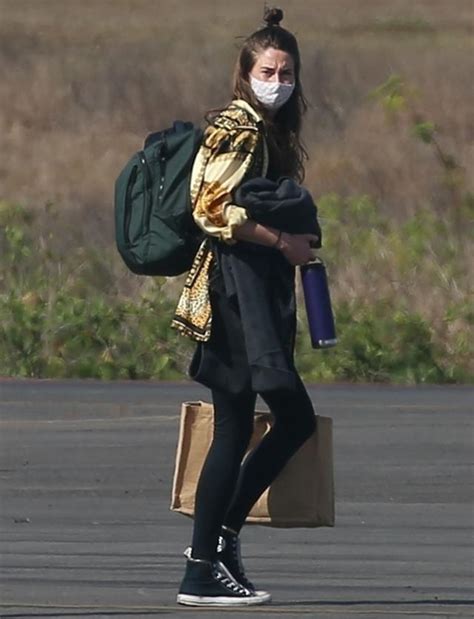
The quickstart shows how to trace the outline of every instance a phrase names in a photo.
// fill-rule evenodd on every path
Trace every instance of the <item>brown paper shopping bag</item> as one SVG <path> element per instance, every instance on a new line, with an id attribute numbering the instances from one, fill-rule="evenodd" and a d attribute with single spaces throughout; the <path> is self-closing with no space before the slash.
<path id="1" fill-rule="evenodd" d="M 328 417 L 317 416 L 317 430 L 291 459 L 269 488 L 260 498 L 251 511 L 245 522 L 276 527 L 305 527 L 334 526 L 335 511 L 332 448 L 332 420 Z M 203 402 L 184 402 L 182 407 L 172 493 L 171 510 L 190 516 L 194 516 L 194 503 L 195 491 L 201 470 L 211 442 L 213 433 L 213 405 Z M 272 418 L 270 413 L 256 411 L 255 416 L 255 426 L 249 449 L 250 451 L 271 427 Z"/>

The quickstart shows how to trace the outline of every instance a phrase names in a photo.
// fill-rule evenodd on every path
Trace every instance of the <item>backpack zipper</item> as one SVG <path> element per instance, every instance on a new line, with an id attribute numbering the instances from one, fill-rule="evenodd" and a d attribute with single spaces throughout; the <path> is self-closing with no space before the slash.
<path id="1" fill-rule="evenodd" d="M 161 140 L 158 146 L 158 157 L 160 164 L 160 179 L 159 183 L 157 199 L 158 207 L 160 207 L 162 202 L 165 179 L 165 167 L 166 163 L 165 148 L 165 140 Z"/>
<path id="2" fill-rule="evenodd" d="M 128 179 L 125 197 L 125 209 L 123 231 L 124 239 L 126 244 L 130 245 L 131 243 L 129 235 L 130 230 L 130 226 L 132 213 L 130 204 L 131 202 L 131 197 L 133 186 L 136 180 L 137 174 L 137 167 L 138 166 L 134 165 L 130 173 L 129 179 Z"/>
<path id="3" fill-rule="evenodd" d="M 152 194 L 152 189 L 151 176 L 147 161 L 143 150 L 138 152 L 138 158 L 144 180 L 143 204 L 142 221 L 142 228 L 147 232 L 149 231 L 150 223 L 150 217 L 153 199 Z"/>

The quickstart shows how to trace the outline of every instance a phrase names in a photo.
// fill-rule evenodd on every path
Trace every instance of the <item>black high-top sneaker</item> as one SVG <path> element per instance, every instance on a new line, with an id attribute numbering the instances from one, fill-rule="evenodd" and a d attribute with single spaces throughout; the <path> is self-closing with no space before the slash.
<path id="1" fill-rule="evenodd" d="M 236 581 L 250 591 L 262 596 L 271 596 L 266 591 L 257 591 L 252 582 L 246 577 L 241 557 L 240 540 L 237 533 L 228 527 L 222 526 L 222 534 L 219 538 L 217 557 L 220 562 L 224 565 Z"/>
<path id="2" fill-rule="evenodd" d="M 262 604 L 271 599 L 259 596 L 238 584 L 219 561 L 212 562 L 188 557 L 185 574 L 178 593 L 177 602 L 184 605 L 193 606 L 244 606 Z"/>

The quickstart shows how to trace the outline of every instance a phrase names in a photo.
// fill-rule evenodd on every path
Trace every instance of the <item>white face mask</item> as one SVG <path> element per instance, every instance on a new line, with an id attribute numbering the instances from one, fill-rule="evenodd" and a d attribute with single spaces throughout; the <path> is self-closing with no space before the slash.
<path id="1" fill-rule="evenodd" d="M 283 106 L 290 98 L 295 88 L 295 83 L 291 84 L 286 84 L 278 82 L 264 81 L 257 79 L 250 75 L 250 85 L 257 99 L 267 108 L 271 110 L 277 110 Z"/>

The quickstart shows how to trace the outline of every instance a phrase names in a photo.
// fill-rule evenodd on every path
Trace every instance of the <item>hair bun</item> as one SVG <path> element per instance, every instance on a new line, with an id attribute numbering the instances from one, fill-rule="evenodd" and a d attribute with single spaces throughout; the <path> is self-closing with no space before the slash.
<path id="1" fill-rule="evenodd" d="M 264 15 L 264 21 L 268 27 L 274 26 L 278 26 L 283 19 L 283 11 L 278 8 L 265 8 Z"/>

